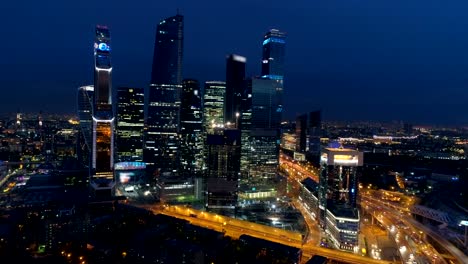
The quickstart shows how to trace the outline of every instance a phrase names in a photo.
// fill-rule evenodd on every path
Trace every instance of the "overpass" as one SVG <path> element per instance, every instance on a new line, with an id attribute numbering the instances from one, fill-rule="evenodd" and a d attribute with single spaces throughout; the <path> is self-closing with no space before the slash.
<path id="1" fill-rule="evenodd" d="M 336 261 L 354 264 L 368 263 L 373 264 L 389 264 L 394 262 L 378 260 L 362 256 L 347 252 L 320 247 L 310 243 L 304 243 L 303 235 L 301 233 L 272 227 L 211 213 L 194 209 L 189 207 L 181 206 L 158 205 L 152 206 L 139 206 L 150 210 L 155 214 L 162 214 L 180 219 L 186 220 L 191 224 L 222 232 L 227 236 L 237 239 L 244 234 L 301 249 L 303 263 L 315 255 L 320 255 Z"/>
<path id="2" fill-rule="evenodd" d="M 446 212 L 439 211 L 425 206 L 419 205 L 415 205 L 410 208 L 410 212 L 413 214 L 419 215 L 424 217 L 446 225 L 447 225 L 452 222 L 450 218 Z"/>

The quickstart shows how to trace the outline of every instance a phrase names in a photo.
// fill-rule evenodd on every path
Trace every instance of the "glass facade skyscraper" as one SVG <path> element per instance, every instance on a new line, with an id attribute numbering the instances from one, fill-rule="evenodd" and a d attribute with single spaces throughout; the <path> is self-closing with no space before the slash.
<path id="1" fill-rule="evenodd" d="M 207 200 L 206 204 L 208 209 L 213 210 L 234 209 L 237 204 L 238 190 L 238 181 L 240 173 L 240 163 L 241 147 L 240 143 L 241 135 L 240 130 L 236 129 L 232 129 L 216 128 L 214 133 L 207 136 L 208 155 L 206 176 Z"/>
<path id="2" fill-rule="evenodd" d="M 181 85 L 163 84 L 151 84 L 149 96 L 148 114 L 146 122 L 147 129 L 145 136 L 144 160 L 153 175 L 157 176 L 162 175 L 168 176 L 177 174 L 180 166 L 180 154 L 179 156 L 180 142 L 179 129 L 180 97 Z"/>
<path id="3" fill-rule="evenodd" d="M 114 161 L 114 116 L 112 104 L 112 71 L 111 58 L 110 31 L 106 26 L 97 25 L 95 30 L 94 53 L 95 66 L 94 79 L 94 88 L 92 114 L 92 143 L 91 156 L 90 185 L 92 188 L 92 196 L 97 200 L 110 199 L 113 192 L 113 188 L 115 184 L 113 173 Z"/>
<path id="4" fill-rule="evenodd" d="M 144 89 L 142 88 L 119 87 L 117 90 L 117 135 L 116 140 L 117 158 L 118 162 L 127 161 L 143 161 L 143 141 L 144 119 Z"/>
<path id="5" fill-rule="evenodd" d="M 180 119 L 180 132 L 182 140 L 181 153 L 182 172 L 190 176 L 193 176 L 200 171 L 201 171 L 203 163 L 203 148 L 202 125 L 201 92 L 199 83 L 197 80 L 189 79 L 183 79 L 182 85 Z"/>
<path id="6" fill-rule="evenodd" d="M 262 62 L 262 76 L 267 78 L 274 79 L 283 79 L 284 75 L 285 46 L 285 33 L 280 31 L 276 29 L 272 29 L 264 35 L 263 45 Z"/>
<path id="7" fill-rule="evenodd" d="M 161 175 L 169 176 L 178 174 L 178 170 L 180 166 L 180 136 L 179 132 L 180 112 L 180 101 L 182 74 L 183 42 L 183 16 L 177 15 L 160 21 L 157 27 L 151 78 L 151 83 L 149 87 L 147 104 L 145 108 L 147 110 L 145 139 L 144 160 L 150 173 L 156 176 Z"/>
<path id="8" fill-rule="evenodd" d="M 252 101 L 252 129 L 276 129 L 280 128 L 282 117 L 282 82 L 278 80 L 262 78 L 252 78 L 252 92 L 253 96 Z"/>
<path id="9" fill-rule="evenodd" d="M 246 58 L 235 54 L 232 54 L 227 57 L 226 70 L 226 92 L 224 108 L 224 122 L 227 123 L 229 122 L 233 124 L 239 122 L 239 115 L 241 114 L 242 102 L 242 94 L 244 93 L 245 85 L 245 70 Z"/>
<path id="10" fill-rule="evenodd" d="M 161 20 L 157 26 L 152 69 L 151 80 L 151 84 L 181 84 L 182 78 L 183 41 L 184 31 L 184 20 L 182 15 L 177 14 L 176 16 L 171 17 Z"/>
<path id="11" fill-rule="evenodd" d="M 205 83 L 203 97 L 203 128 L 205 132 L 209 133 L 214 126 L 224 124 L 224 99 L 226 91 L 226 83 L 221 81 L 207 81 Z"/>
<path id="12" fill-rule="evenodd" d="M 83 135 L 86 146 L 90 149 L 92 148 L 92 130 L 93 126 L 92 121 L 93 123 L 92 114 L 93 109 L 94 87 L 92 84 L 87 86 L 82 86 L 78 88 L 78 97 L 77 95 L 78 103 L 78 114 L 80 125 L 80 130 Z"/>

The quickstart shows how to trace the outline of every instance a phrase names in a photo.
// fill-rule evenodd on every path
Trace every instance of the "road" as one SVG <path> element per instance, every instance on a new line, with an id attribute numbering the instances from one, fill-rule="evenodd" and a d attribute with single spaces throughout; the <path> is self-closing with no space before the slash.
<path id="1" fill-rule="evenodd" d="M 302 234 L 295 232 L 249 222 L 220 215 L 197 210 L 183 206 L 154 205 L 152 206 L 140 206 L 152 211 L 155 214 L 162 214 L 186 220 L 192 224 L 225 233 L 225 235 L 235 238 L 239 238 L 243 234 L 302 249 L 303 255 L 303 260 L 306 261 L 316 254 L 324 256 L 337 261 L 356 264 L 361 263 L 381 264 L 386 263 L 392 263 L 387 261 L 376 260 L 346 252 L 319 247 L 315 244 L 316 242 L 312 239 L 310 243 L 303 243 Z"/>

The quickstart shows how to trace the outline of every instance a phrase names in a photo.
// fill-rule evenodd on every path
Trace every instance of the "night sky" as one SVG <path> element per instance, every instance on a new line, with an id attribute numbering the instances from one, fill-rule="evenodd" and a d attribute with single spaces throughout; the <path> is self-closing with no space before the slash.
<path id="1" fill-rule="evenodd" d="M 255 0 L 215 1 L 209 0 L 163 1 L 151 0 L 74 1 L 52 0 L 4 1 L 0 4 L 0 88 L 0 112 L 33 111 L 72 113 L 76 111 L 76 87 L 93 83 L 93 63 L 92 50 L 95 24 L 105 24 L 110 27 L 112 36 L 113 87 L 124 86 L 146 87 L 149 83 L 156 25 L 162 19 L 176 14 L 177 7 L 185 18 L 184 77 L 202 80 L 225 80 L 225 55 L 236 53 L 247 57 L 247 75 L 259 75 L 261 66 L 261 46 L 263 34 L 272 27 L 287 32 L 285 87 L 285 109 L 287 118 L 293 118 L 296 114 L 321 108 L 324 112 L 324 120 L 400 120 L 417 124 L 468 124 L 468 1 L 397 0 L 387 1 L 365 0 Z"/>

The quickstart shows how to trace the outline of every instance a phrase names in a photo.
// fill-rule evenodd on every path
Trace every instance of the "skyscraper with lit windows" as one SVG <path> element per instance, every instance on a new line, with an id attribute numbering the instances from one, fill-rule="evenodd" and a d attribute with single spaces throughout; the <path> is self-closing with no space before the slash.
<path id="1" fill-rule="evenodd" d="M 180 165 L 180 114 L 182 70 L 183 46 L 183 16 L 178 15 L 161 20 L 157 27 L 151 78 L 151 83 L 149 87 L 147 104 L 145 108 L 147 112 L 146 118 L 145 147 L 143 156 L 148 168 L 153 175 L 157 177 L 162 175 L 169 176 L 178 174 Z"/>
<path id="2" fill-rule="evenodd" d="M 91 166 L 91 184 L 95 191 L 96 196 L 102 196 L 107 197 L 111 194 L 113 187 L 114 143 L 114 117 L 112 105 L 112 85 L 111 80 L 112 72 L 111 57 L 110 32 L 107 26 L 103 26 L 97 25 L 95 31 L 94 54 L 95 62 L 94 87 L 93 126 L 92 141 L 93 139 Z"/>
<path id="3" fill-rule="evenodd" d="M 188 176 L 193 176 L 201 171 L 203 163 L 203 148 L 202 125 L 201 93 L 199 82 L 193 79 L 184 79 L 182 85 L 180 119 L 180 130 L 182 147 L 181 145 L 181 160 L 183 173 L 184 173 Z"/>
<path id="4" fill-rule="evenodd" d="M 144 119 L 144 88 L 120 87 L 117 90 L 117 127 L 116 134 L 117 132 L 116 142 L 117 158 L 118 162 L 129 161 L 143 161 L 143 141 Z"/>
<path id="5" fill-rule="evenodd" d="M 353 251 L 358 244 L 359 222 L 360 217 L 356 202 L 358 193 L 359 167 L 363 166 L 363 153 L 353 149 L 335 148 L 330 147 L 323 150 L 320 158 L 321 170 L 319 177 L 318 199 L 319 205 L 318 212 L 320 224 L 330 236 L 333 243 L 342 250 Z"/>
<path id="6" fill-rule="evenodd" d="M 221 81 L 207 81 L 205 83 L 203 97 L 203 128 L 205 132 L 210 133 L 210 132 L 214 126 L 224 124 L 224 99 L 226 91 L 226 83 Z"/>

